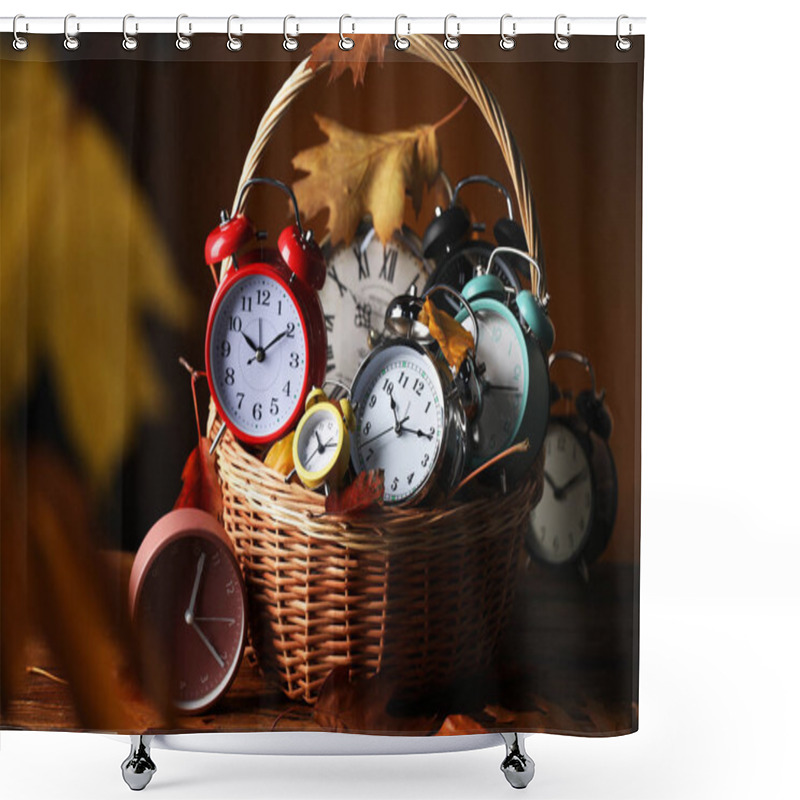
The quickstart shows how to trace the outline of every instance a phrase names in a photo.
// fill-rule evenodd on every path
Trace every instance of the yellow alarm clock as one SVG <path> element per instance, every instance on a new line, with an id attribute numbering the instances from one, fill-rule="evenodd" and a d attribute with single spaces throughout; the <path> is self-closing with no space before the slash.
<path id="1" fill-rule="evenodd" d="M 350 452 L 350 433 L 354 427 L 354 416 L 350 402 L 346 397 L 338 401 L 339 407 L 332 403 L 322 389 L 315 388 L 308 395 L 305 406 L 306 410 L 299 422 L 294 436 L 292 448 L 294 467 L 297 476 L 306 487 L 313 490 L 327 483 L 328 488 L 338 488 L 349 466 Z"/>

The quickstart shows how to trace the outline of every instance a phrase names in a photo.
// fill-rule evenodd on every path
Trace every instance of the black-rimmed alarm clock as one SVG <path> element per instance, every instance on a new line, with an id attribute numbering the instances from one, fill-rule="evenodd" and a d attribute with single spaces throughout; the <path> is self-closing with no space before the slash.
<path id="1" fill-rule="evenodd" d="M 571 392 L 562 391 L 552 382 L 552 404 L 564 398 L 573 403 L 570 412 L 551 416 L 544 444 L 544 486 L 541 500 L 531 513 L 529 527 L 526 532 L 526 547 L 532 559 L 549 566 L 575 565 L 586 579 L 587 569 L 604 551 L 612 534 L 617 511 L 618 487 L 616 468 L 609 443 L 613 422 L 605 401 L 605 391 L 598 391 L 593 367 L 587 357 L 571 351 L 560 351 L 550 355 L 550 368 L 557 360 L 570 360 L 583 366 L 590 376 L 592 388 L 582 390 L 574 398 Z"/>
<path id="2" fill-rule="evenodd" d="M 205 349 L 207 374 L 211 397 L 225 426 L 241 442 L 258 446 L 274 442 L 294 427 L 305 410 L 305 400 L 313 386 L 320 386 L 325 376 L 327 341 L 323 311 L 317 292 L 324 286 L 326 275 L 325 260 L 310 231 L 303 230 L 294 194 L 286 184 L 270 178 L 253 178 L 242 186 L 230 219 L 223 212 L 223 222 L 208 235 L 204 253 L 209 266 L 230 258 L 232 262 L 214 295 L 208 318 Z M 295 223 L 283 229 L 278 238 L 276 250 L 265 245 L 265 237 L 257 233 L 241 207 L 249 189 L 256 184 L 275 186 L 288 194 L 294 205 Z"/>
<path id="3" fill-rule="evenodd" d="M 471 175 L 459 181 L 454 189 L 449 207 L 445 209 L 437 209 L 436 216 L 425 231 L 423 238 L 423 255 L 434 263 L 435 267 L 425 288 L 443 284 L 461 292 L 463 288 L 476 274 L 476 268 L 486 266 L 489 256 L 496 246 L 508 247 L 518 251 L 527 252 L 528 248 L 524 231 L 513 215 L 513 204 L 508 190 L 499 182 L 485 175 Z M 493 225 L 493 232 L 496 245 L 487 240 L 473 238 L 473 232 L 485 230 L 484 224 L 473 225 L 467 210 L 458 203 L 459 194 L 463 187 L 475 183 L 491 186 L 503 194 L 506 202 L 507 216 L 499 218 Z M 515 294 L 527 286 L 528 264 L 508 252 L 497 259 L 495 273 L 504 285 Z M 443 295 L 435 301 L 439 307 L 454 315 L 459 309 L 453 296 Z"/>

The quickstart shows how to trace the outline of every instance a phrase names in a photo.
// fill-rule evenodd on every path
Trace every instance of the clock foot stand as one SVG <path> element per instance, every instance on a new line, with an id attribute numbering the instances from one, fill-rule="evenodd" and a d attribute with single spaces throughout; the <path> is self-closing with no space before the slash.
<path id="1" fill-rule="evenodd" d="M 123 779 L 132 790 L 139 791 L 145 788 L 149 783 L 157 768 L 150 755 L 150 746 L 154 737 L 150 735 L 131 735 L 131 749 L 129 755 L 121 765 Z"/>
<path id="2" fill-rule="evenodd" d="M 501 770 L 512 787 L 518 789 L 524 789 L 534 777 L 535 767 L 533 760 L 528 756 L 525 750 L 523 737 L 516 733 L 502 733 L 506 748 L 506 756 L 501 765 Z"/>

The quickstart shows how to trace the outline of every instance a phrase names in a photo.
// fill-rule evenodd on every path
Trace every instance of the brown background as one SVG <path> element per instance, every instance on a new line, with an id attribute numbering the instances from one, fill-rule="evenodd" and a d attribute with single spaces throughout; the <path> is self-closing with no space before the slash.
<path id="1" fill-rule="evenodd" d="M 567 54 L 554 51 L 551 37 L 526 37 L 511 54 L 499 50 L 495 37 L 467 37 L 460 50 L 498 97 L 527 163 L 542 230 L 557 347 L 578 350 L 590 356 L 616 422 L 611 442 L 619 473 L 620 495 L 617 528 L 604 558 L 625 562 L 638 561 L 638 503 L 639 483 L 641 94 L 643 46 L 621 55 L 608 38 L 576 38 Z M 134 54 L 125 54 L 116 36 L 92 36 L 83 40 L 79 59 L 40 44 L 19 55 L 2 43 L 11 60 L 53 58 L 71 85 L 76 102 L 100 115 L 128 155 L 132 172 L 149 197 L 182 278 L 194 299 L 192 323 L 184 335 L 154 327 L 151 332 L 161 374 L 171 393 L 163 421 L 145 429 L 124 465 L 103 517 L 112 542 L 134 549 L 151 523 L 171 506 L 179 489 L 181 466 L 193 444 L 194 422 L 186 378 L 175 365 L 179 353 L 200 367 L 206 315 L 213 288 L 202 259 L 205 235 L 217 223 L 220 207 L 230 206 L 246 152 L 267 103 L 311 43 L 301 38 L 299 56 L 284 53 L 278 37 L 247 38 L 242 53 L 228 54 L 222 37 L 198 37 L 189 53 L 177 53 L 172 36 L 148 37 Z M 323 77 L 304 92 L 270 144 L 260 173 L 288 180 L 295 178 L 290 159 L 300 149 L 323 141 L 312 115 L 314 111 L 363 131 L 384 131 L 438 120 L 461 101 L 464 93 L 436 68 L 388 49 L 388 64 L 368 67 L 366 85 L 354 91 L 349 73 L 330 86 Z M 504 182 L 509 181 L 498 148 L 479 113 L 469 105 L 439 132 L 443 167 L 454 182 L 469 173 L 485 173 Z M 267 190 L 250 212 L 273 235 L 287 222 L 285 203 Z M 471 189 L 464 196 L 476 218 L 494 222 L 504 206 L 491 190 Z M 560 383 L 582 388 L 580 370 L 561 365 L 554 376 Z M 428 202 L 418 220 L 409 214 L 408 223 L 421 234 L 433 210 Z"/>

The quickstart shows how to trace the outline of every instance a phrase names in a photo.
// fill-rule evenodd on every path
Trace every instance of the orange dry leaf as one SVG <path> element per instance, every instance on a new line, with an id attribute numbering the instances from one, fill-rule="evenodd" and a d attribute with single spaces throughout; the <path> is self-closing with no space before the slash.
<path id="1" fill-rule="evenodd" d="M 294 430 L 288 434 L 288 435 L 277 441 L 271 446 L 264 460 L 265 466 L 272 469 L 285 476 L 289 474 L 294 468 L 293 455 L 293 448 Z"/>
<path id="2" fill-rule="evenodd" d="M 222 519 L 223 502 L 221 491 L 214 465 L 214 456 L 209 454 L 211 441 L 204 437 L 199 440 L 199 444 L 191 453 L 186 461 L 182 474 L 183 486 L 174 508 L 194 508 L 206 511 L 217 519 Z"/>
<path id="3" fill-rule="evenodd" d="M 374 470 L 360 473 L 351 484 L 340 492 L 331 492 L 326 499 L 326 513 L 357 513 L 381 502 L 384 494 L 384 470 Z"/>
<path id="4" fill-rule="evenodd" d="M 436 130 L 461 109 L 463 103 L 452 112 L 435 124 L 377 134 L 364 133 L 350 129 L 330 119 L 315 114 L 318 127 L 329 138 L 326 143 L 303 150 L 294 157 L 292 164 L 298 170 L 309 173 L 293 184 L 298 203 L 305 216 L 310 218 L 327 208 L 329 212 L 328 224 L 332 244 L 349 243 L 363 218 L 370 214 L 379 239 L 385 244 L 403 224 L 406 193 L 410 194 L 415 212 L 420 210 L 424 188 L 434 184 L 440 170 L 440 157 Z"/>
<path id="5" fill-rule="evenodd" d="M 329 83 L 335 80 L 347 70 L 351 70 L 353 78 L 353 85 L 363 84 L 367 65 L 369 61 L 383 62 L 385 49 L 391 38 L 389 34 L 362 34 L 350 36 L 355 44 L 350 50 L 342 50 L 339 46 L 340 39 L 338 34 L 327 34 L 312 47 L 309 68 L 316 70 L 323 64 L 331 62 L 331 69 Z"/>
<path id="6" fill-rule="evenodd" d="M 435 734 L 438 736 L 455 735 L 472 734 L 483 734 L 487 732 L 485 728 L 470 716 L 463 714 L 452 714 L 447 716 L 438 732 Z"/>
<path id="7" fill-rule="evenodd" d="M 428 327 L 432 335 L 438 343 L 448 363 L 456 370 L 460 369 L 461 365 L 469 350 L 474 350 L 474 336 L 446 312 L 439 309 L 427 297 L 419 317 L 419 321 Z"/>

